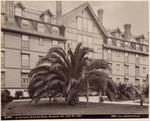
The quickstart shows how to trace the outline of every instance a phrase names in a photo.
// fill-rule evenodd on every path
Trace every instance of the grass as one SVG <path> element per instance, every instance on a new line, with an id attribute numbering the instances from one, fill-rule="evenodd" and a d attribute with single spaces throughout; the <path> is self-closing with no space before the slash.
<path id="1" fill-rule="evenodd" d="M 41 101 L 37 104 L 28 105 L 29 101 L 24 101 L 14 102 L 16 101 L 11 102 L 7 105 L 6 114 L 9 116 L 29 115 L 69 115 L 86 114 L 100 114 L 98 115 L 103 114 L 148 114 L 148 106 L 144 106 L 141 109 L 139 105 L 131 105 L 115 104 L 93 103 L 89 103 L 90 107 L 88 109 L 86 106 L 86 102 L 81 102 L 77 105 L 76 106 L 68 105 L 61 99 L 56 102 L 53 102 L 49 103 L 48 100 L 43 100 Z M 11 108 L 12 110 L 9 109 Z"/>

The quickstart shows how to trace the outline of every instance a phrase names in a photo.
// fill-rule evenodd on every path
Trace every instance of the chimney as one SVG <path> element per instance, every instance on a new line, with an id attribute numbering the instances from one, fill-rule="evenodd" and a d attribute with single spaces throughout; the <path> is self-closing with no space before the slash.
<path id="1" fill-rule="evenodd" d="M 62 15 L 62 1 L 56 1 L 56 20 L 57 24 L 60 24 Z"/>
<path id="2" fill-rule="evenodd" d="M 130 41 L 131 35 L 131 24 L 125 24 L 124 27 L 124 39 Z"/>
<path id="3" fill-rule="evenodd" d="M 99 22 L 103 24 L 103 11 L 104 13 L 103 9 L 99 9 L 97 12 L 98 14 L 98 18 Z"/>
<path id="4" fill-rule="evenodd" d="M 7 20 L 10 22 L 14 22 L 14 1 L 6 1 L 6 8 Z"/>

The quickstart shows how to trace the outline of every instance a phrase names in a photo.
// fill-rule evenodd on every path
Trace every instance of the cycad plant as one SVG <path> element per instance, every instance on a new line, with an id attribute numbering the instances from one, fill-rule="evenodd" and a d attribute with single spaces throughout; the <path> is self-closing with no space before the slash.
<path id="1" fill-rule="evenodd" d="M 55 94 L 61 93 L 64 98 L 66 98 L 67 105 L 68 104 L 74 104 L 78 100 L 78 96 L 81 94 L 86 93 L 87 103 L 88 101 L 89 89 L 95 85 L 95 87 L 105 95 L 108 90 L 112 93 L 115 93 L 116 90 L 115 85 L 108 75 L 99 69 L 107 69 L 111 70 L 107 61 L 100 59 L 95 60 L 91 59 L 88 58 L 89 51 L 90 52 L 94 52 L 91 48 L 85 47 L 82 46 L 82 43 L 79 43 L 76 48 L 74 53 L 68 45 L 69 49 L 67 53 L 61 48 L 59 47 L 55 47 L 50 49 L 47 54 L 44 58 L 38 61 L 37 66 L 36 68 L 32 69 L 30 74 L 29 75 L 30 81 L 28 89 L 29 91 L 29 95 L 32 99 L 31 102 L 34 101 L 37 103 L 44 95 L 55 92 Z"/>

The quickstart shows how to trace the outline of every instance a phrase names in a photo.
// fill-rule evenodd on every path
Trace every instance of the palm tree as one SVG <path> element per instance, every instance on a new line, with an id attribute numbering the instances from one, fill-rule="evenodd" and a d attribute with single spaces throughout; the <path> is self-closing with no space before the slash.
<path id="1" fill-rule="evenodd" d="M 135 92 L 134 86 L 132 84 L 120 83 L 119 83 L 117 87 L 117 99 L 121 100 L 128 99 L 129 99 L 129 100 L 134 98 L 134 93 L 135 95 L 134 91 Z"/>
<path id="2" fill-rule="evenodd" d="M 28 89 L 29 90 L 29 94 L 32 99 L 31 102 L 34 101 L 37 103 L 42 97 L 48 93 L 50 93 L 55 90 L 56 94 L 61 93 L 66 99 L 67 104 L 74 103 L 75 100 L 77 100 L 78 96 L 82 93 L 86 92 L 87 104 L 88 106 L 88 98 L 89 88 L 93 86 L 94 84 L 103 92 L 103 96 L 108 89 L 109 89 L 113 92 L 115 92 L 115 88 L 109 88 L 112 86 L 110 82 L 112 82 L 107 74 L 99 70 L 100 69 L 107 69 L 111 70 L 109 66 L 107 61 L 101 59 L 97 60 L 93 60 L 88 58 L 88 56 L 87 56 L 89 52 L 94 52 L 91 48 L 85 47 L 82 46 L 82 43 L 79 43 L 76 48 L 74 53 L 68 45 L 69 49 L 67 54 L 62 48 L 58 47 L 52 48 L 48 51 L 47 55 L 37 63 L 37 67 L 31 70 L 31 72 L 29 75 L 30 81 Z"/>

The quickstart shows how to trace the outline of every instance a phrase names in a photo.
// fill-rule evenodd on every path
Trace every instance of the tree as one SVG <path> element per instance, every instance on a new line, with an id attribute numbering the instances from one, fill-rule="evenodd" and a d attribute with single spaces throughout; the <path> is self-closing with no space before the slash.
<path id="1" fill-rule="evenodd" d="M 133 98 L 134 96 L 134 92 L 135 90 L 133 85 L 124 83 L 119 83 L 117 87 L 117 98 L 118 100 L 122 100 L 129 99 L 129 100 Z"/>
<path id="2" fill-rule="evenodd" d="M 37 63 L 37 67 L 31 70 L 31 72 L 29 75 L 30 81 L 28 89 L 29 90 L 29 94 L 32 99 L 31 102 L 34 101 L 37 103 L 42 97 L 48 93 L 51 93 L 54 89 L 57 95 L 57 93 L 61 93 L 66 99 L 67 104 L 74 104 L 78 100 L 78 96 L 82 93 L 86 93 L 87 103 L 88 101 L 89 89 L 95 84 L 97 88 L 103 92 L 103 96 L 105 93 L 109 88 L 107 89 L 108 85 L 112 82 L 108 75 L 105 73 L 99 70 L 100 69 L 107 69 L 111 70 L 107 61 L 101 59 L 97 60 L 93 60 L 89 58 L 88 57 L 89 52 L 94 52 L 91 48 L 85 47 L 82 46 L 82 43 L 79 43 L 76 48 L 74 53 L 68 45 L 69 49 L 67 53 L 61 48 L 59 47 L 51 48 L 48 52 L 46 56 Z M 111 92 L 116 92 L 113 90 L 114 91 L 111 90 L 116 88 L 110 88 Z"/>

